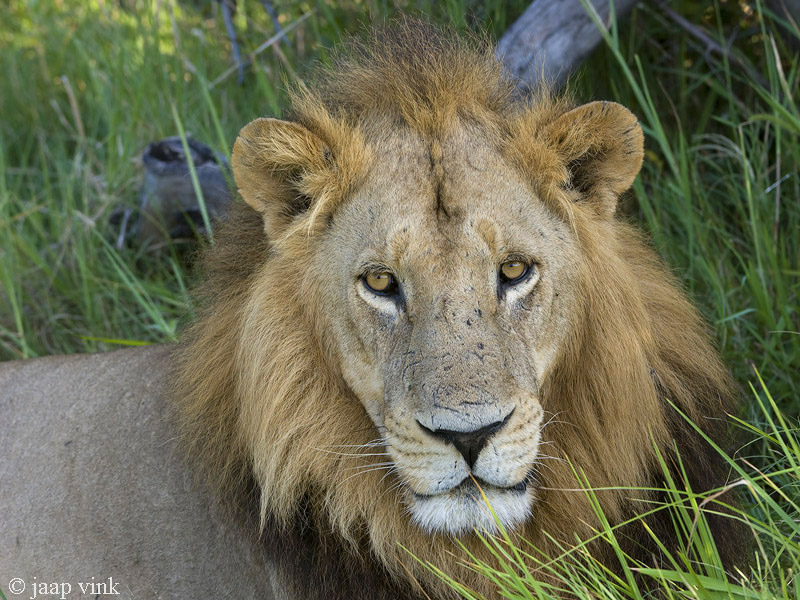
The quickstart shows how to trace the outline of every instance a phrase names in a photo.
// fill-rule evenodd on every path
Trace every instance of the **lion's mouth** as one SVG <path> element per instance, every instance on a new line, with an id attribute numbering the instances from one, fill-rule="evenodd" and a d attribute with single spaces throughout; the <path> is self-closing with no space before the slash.
<path id="1" fill-rule="evenodd" d="M 485 481 L 480 478 L 467 476 L 459 483 L 452 487 L 434 494 L 424 494 L 412 492 L 414 497 L 420 499 L 427 499 L 450 494 L 467 494 L 480 497 L 480 490 L 484 491 L 495 490 L 503 492 L 509 492 L 522 493 L 526 492 L 531 477 L 529 474 L 525 479 L 511 486 L 498 486 Z"/>
<path id="2" fill-rule="evenodd" d="M 531 478 L 527 477 L 523 480 L 511 486 L 498 486 L 477 478 L 467 477 L 458 484 L 444 491 L 434 494 L 418 494 L 413 491 L 408 501 L 408 507 L 413 521 L 427 533 L 443 533 L 455 536 L 460 536 L 478 530 L 497 531 L 498 520 L 503 527 L 513 528 L 525 522 L 530 516 L 535 497 L 530 488 Z"/>

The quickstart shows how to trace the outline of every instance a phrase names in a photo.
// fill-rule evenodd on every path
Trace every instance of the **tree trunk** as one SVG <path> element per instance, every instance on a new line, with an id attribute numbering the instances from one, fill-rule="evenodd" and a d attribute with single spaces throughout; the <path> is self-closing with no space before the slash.
<path id="1" fill-rule="evenodd" d="M 521 87 L 535 89 L 544 79 L 556 88 L 560 88 L 575 69 L 580 66 L 602 39 L 601 33 L 579 0 L 534 0 L 525 12 L 511 25 L 498 42 L 496 51 L 510 73 L 519 80 Z M 590 0 L 605 25 L 609 24 L 610 0 Z M 613 3 L 617 20 L 629 12 L 637 0 L 615 0 Z"/>

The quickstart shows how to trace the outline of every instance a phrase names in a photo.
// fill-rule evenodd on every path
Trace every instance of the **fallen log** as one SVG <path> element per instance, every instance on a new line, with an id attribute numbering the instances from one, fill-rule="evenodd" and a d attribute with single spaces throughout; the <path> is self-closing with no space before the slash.
<path id="1" fill-rule="evenodd" d="M 534 0 L 522 15 L 509 28 L 497 43 L 496 52 L 510 74 L 519 80 L 522 88 L 536 88 L 542 80 L 547 81 L 555 88 L 561 88 L 569 76 L 581 65 L 602 39 L 602 35 L 580 0 Z M 604 23 L 609 24 L 612 5 L 617 19 L 627 14 L 637 0 L 591 0 L 592 4 Z"/>

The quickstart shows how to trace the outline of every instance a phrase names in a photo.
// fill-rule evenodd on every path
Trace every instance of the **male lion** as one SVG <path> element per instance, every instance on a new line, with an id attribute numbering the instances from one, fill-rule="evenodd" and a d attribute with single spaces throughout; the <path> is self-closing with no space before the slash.
<path id="1" fill-rule="evenodd" d="M 442 584 L 407 553 L 438 566 L 476 590 L 492 596 L 490 584 L 462 566 L 462 543 L 479 558 L 491 558 L 474 531 L 505 529 L 547 552 L 591 535 L 599 520 L 574 474 L 583 474 L 610 523 L 620 523 L 664 498 L 649 490 L 662 482 L 659 454 L 678 472 L 675 444 L 691 488 L 703 491 L 725 483 L 721 461 L 676 411 L 675 406 L 717 440 L 723 440 L 733 386 L 709 341 L 701 320 L 661 261 L 630 225 L 614 216 L 618 197 L 630 187 L 643 161 L 643 135 L 634 115 L 618 104 L 597 102 L 578 107 L 545 96 L 520 100 L 489 47 L 458 40 L 425 25 L 408 22 L 346 52 L 312 89 L 294 93 L 292 120 L 259 119 L 244 127 L 234 147 L 232 166 L 242 198 L 218 232 L 216 246 L 207 252 L 199 318 L 174 356 L 170 387 L 188 457 L 216 493 L 232 502 L 238 521 L 262 536 L 259 544 L 246 541 L 248 568 L 262 560 L 276 595 L 291 598 L 405 598 L 450 596 Z M 640 523 L 618 532 L 625 550 L 647 558 L 658 550 Z M 649 518 L 648 525 L 670 549 L 672 527 L 663 511 Z M 719 552 L 730 562 L 737 551 L 728 536 L 718 536 Z M 613 568 L 611 550 L 596 542 L 591 551 Z"/>
<path id="2" fill-rule="evenodd" d="M 590 486 L 613 489 L 597 494 L 605 516 L 614 524 L 650 507 L 657 494 L 631 490 L 660 484 L 659 453 L 670 461 L 673 439 L 684 457 L 690 486 L 701 491 L 724 483 L 720 461 L 671 406 L 670 402 L 719 440 L 733 389 L 696 312 L 657 257 L 630 226 L 614 216 L 618 196 L 630 187 L 643 161 L 643 135 L 634 115 L 618 104 L 597 102 L 575 108 L 547 97 L 519 101 L 489 46 L 478 50 L 421 24 L 404 25 L 348 52 L 313 88 L 294 94 L 292 120 L 259 119 L 244 127 L 234 146 L 232 166 L 244 204 L 237 207 L 208 256 L 204 309 L 179 354 L 174 388 L 192 455 L 218 489 L 255 505 L 255 512 L 290 588 L 297 597 L 324 597 L 333 586 L 344 597 L 394 597 L 412 577 L 432 593 L 443 593 L 435 578 L 405 552 L 435 564 L 481 591 L 487 584 L 459 565 L 458 539 L 478 556 L 489 557 L 473 530 L 496 530 L 487 500 L 500 523 L 547 552 L 590 535 L 598 521 L 573 472 L 583 473 Z M 629 552 L 644 556 L 655 550 L 640 525 L 621 535 Z M 668 543 L 669 517 L 662 513 L 649 523 Z"/>

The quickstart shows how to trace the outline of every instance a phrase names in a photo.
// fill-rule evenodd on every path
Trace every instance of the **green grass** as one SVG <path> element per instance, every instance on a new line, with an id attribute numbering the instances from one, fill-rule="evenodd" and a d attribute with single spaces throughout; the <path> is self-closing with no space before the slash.
<path id="1" fill-rule="evenodd" d="M 146 256 L 129 247 L 119 251 L 112 248 L 117 232 L 107 220 L 119 206 L 136 207 L 143 172 L 139 158 L 147 143 L 177 133 L 182 128 L 228 155 L 239 128 L 258 115 L 279 116 L 286 105 L 286 84 L 300 78 L 310 64 L 324 60 L 337 40 L 371 22 L 382 22 L 397 11 L 386 2 L 280 2 L 280 17 L 286 30 L 305 17 L 288 35 L 290 41 L 258 53 L 244 86 L 237 85 L 230 45 L 218 6 L 213 2 L 138 0 L 98 3 L 8 1 L 0 4 L 0 116 L 0 360 L 60 353 L 106 350 L 120 345 L 101 340 L 160 342 L 174 339 L 178 322 L 189 312 L 179 248 L 158 257 Z M 473 2 L 450 0 L 446 2 L 408 2 L 407 9 L 451 21 L 459 28 L 485 26 L 498 35 L 524 8 L 526 2 Z M 273 26 L 259 1 L 240 1 L 235 22 L 243 52 L 252 51 L 274 34 Z"/>
<path id="2" fill-rule="evenodd" d="M 138 0 L 90 3 L 6 1 L 0 4 L 0 250 L 0 360 L 64 353 L 108 350 L 122 345 L 171 341 L 191 309 L 186 290 L 193 277 L 185 262 L 185 248 L 173 247 L 158 255 L 113 245 L 118 232 L 108 219 L 117 207 L 136 207 L 143 174 L 139 158 L 147 142 L 185 131 L 228 154 L 238 129 L 257 115 L 279 116 L 286 105 L 285 85 L 302 78 L 313 61 L 326 61 L 329 50 L 341 37 L 395 14 L 397 4 L 372 0 L 341 2 L 287 0 L 277 4 L 291 43 L 273 46 L 256 55 L 244 85 L 238 86 L 222 18 L 213 2 Z M 768 589 L 767 597 L 800 597 L 793 578 L 800 568 L 797 419 L 800 358 L 800 116 L 796 104 L 800 74 L 800 34 L 792 23 L 770 14 L 757 0 L 675 0 L 669 5 L 708 37 L 703 41 L 651 2 L 642 2 L 625 24 L 611 29 L 606 43 L 570 82 L 577 100 L 610 99 L 627 105 L 639 116 L 648 137 L 645 166 L 625 204 L 631 218 L 641 224 L 703 312 L 719 340 L 721 352 L 744 391 L 756 382 L 741 417 L 762 433 L 746 451 L 763 475 L 749 468 L 743 473 L 752 503 L 747 512 L 763 529 L 748 589 Z M 403 2 L 403 8 L 466 28 L 486 28 L 495 38 L 525 9 L 526 1 Z M 244 54 L 275 34 L 271 22 L 257 0 L 241 0 L 235 21 Z M 610 577 L 599 565 L 575 559 L 560 562 L 574 591 L 603 589 Z M 686 576 L 685 563 L 678 561 L 670 572 L 657 573 L 669 597 L 685 597 L 675 577 Z M 720 581 L 693 579 L 696 597 L 747 597 L 740 590 L 711 590 Z M 608 597 L 638 597 L 625 580 Z M 717 53 L 708 40 L 729 51 Z"/>
<path id="3" fill-rule="evenodd" d="M 647 136 L 648 158 L 634 188 L 639 220 L 645 225 L 668 264 L 676 270 L 716 331 L 725 360 L 743 386 L 752 376 L 753 365 L 763 373 L 769 388 L 786 402 L 783 408 L 796 417 L 800 364 L 800 180 L 798 176 L 800 117 L 795 102 L 798 90 L 798 56 L 789 51 L 789 44 L 800 42 L 800 33 L 773 22 L 768 16 L 758 19 L 760 5 L 752 1 L 752 16 L 723 14 L 720 8 L 728 4 L 686 3 L 688 8 L 709 4 L 713 10 L 701 11 L 700 24 L 723 45 L 741 26 L 749 33 L 733 46 L 730 58 L 693 49 L 694 39 L 657 12 L 637 11 L 627 31 L 610 31 L 604 56 L 594 58 L 591 80 L 607 82 L 597 93 L 608 95 L 632 108 L 640 117 Z"/>
<path id="4" fill-rule="evenodd" d="M 560 599 L 566 597 L 580 599 L 637 600 L 651 598 L 729 600 L 788 600 L 800 597 L 797 574 L 800 564 L 800 505 L 796 488 L 800 485 L 800 432 L 795 421 L 786 418 L 759 376 L 751 391 L 764 427 L 741 422 L 765 453 L 761 469 L 738 457 L 734 459 L 718 449 L 730 466 L 733 481 L 723 490 L 696 493 L 679 480 L 672 480 L 666 462 L 661 464 L 667 483 L 667 502 L 647 506 L 646 512 L 668 511 L 679 541 L 677 549 L 665 547 L 656 534 L 651 532 L 653 544 L 662 550 L 662 561 L 657 568 L 629 556 L 621 547 L 618 530 L 624 523 L 612 526 L 603 515 L 593 489 L 578 475 L 575 482 L 582 486 L 595 508 L 599 525 L 593 537 L 565 549 L 558 556 L 544 556 L 534 548 L 514 540 L 497 520 L 500 533 L 482 536 L 494 559 L 491 564 L 477 558 L 464 548 L 464 563 L 494 582 L 502 597 L 526 599 Z M 706 519 L 712 513 L 745 523 L 754 540 L 751 565 L 727 577 Z M 613 564 L 599 563 L 586 549 L 587 543 L 609 545 L 618 560 Z M 480 596 L 428 562 L 427 567 L 470 600 L 479 600 Z M 745 504 L 745 509 L 730 506 L 722 492 L 739 489 Z M 531 575 L 531 566 L 549 578 L 546 582 Z"/>

